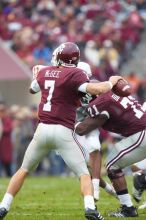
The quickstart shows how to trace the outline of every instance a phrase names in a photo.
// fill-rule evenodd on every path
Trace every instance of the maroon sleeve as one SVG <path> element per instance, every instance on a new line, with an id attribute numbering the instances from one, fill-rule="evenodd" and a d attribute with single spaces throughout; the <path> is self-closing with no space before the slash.
<path id="1" fill-rule="evenodd" d="M 106 95 L 104 94 L 102 95 L 101 95 L 98 97 L 88 105 L 87 111 L 90 116 L 90 117 L 94 117 L 101 113 L 104 114 L 104 112 L 107 116 L 107 113 L 110 114 L 109 111 L 110 113 L 109 105 L 110 107 L 110 99 L 106 97 L 108 97 L 107 93 Z"/>
<path id="2" fill-rule="evenodd" d="M 76 68 L 75 72 L 72 74 L 72 78 L 70 82 L 72 83 L 68 86 L 71 86 L 72 88 L 76 88 L 77 91 L 79 87 L 79 86 L 83 84 L 84 83 L 89 82 L 89 80 L 84 72 L 85 71 L 79 70 L 81 69 Z"/>

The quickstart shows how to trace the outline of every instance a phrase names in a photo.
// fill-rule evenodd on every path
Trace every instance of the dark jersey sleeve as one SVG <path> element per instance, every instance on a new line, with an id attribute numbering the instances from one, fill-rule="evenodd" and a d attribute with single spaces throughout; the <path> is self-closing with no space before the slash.
<path id="1" fill-rule="evenodd" d="M 100 114 L 105 114 L 109 119 L 110 115 L 110 108 L 109 110 L 110 103 L 108 98 L 104 95 L 105 96 L 101 95 L 98 97 L 88 105 L 87 111 L 90 116 L 91 117 L 95 117 Z"/>

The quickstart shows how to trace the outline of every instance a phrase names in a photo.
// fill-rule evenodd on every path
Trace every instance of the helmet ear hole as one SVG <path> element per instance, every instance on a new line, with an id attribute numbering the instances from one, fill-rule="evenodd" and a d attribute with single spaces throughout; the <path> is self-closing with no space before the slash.
<path id="1" fill-rule="evenodd" d="M 62 44 L 58 47 L 56 58 L 58 66 L 59 65 L 65 66 L 68 67 L 76 67 L 79 61 L 80 55 L 80 51 L 77 45 L 71 42 L 67 42 Z"/>

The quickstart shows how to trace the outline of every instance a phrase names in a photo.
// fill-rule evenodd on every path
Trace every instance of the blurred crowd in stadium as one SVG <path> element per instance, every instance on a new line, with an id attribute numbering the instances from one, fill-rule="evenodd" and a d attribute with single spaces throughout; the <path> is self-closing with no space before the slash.
<path id="1" fill-rule="evenodd" d="M 112 75 L 119 74 L 122 64 L 131 58 L 132 50 L 136 48 L 137 44 L 141 41 L 141 35 L 145 28 L 146 12 L 146 0 L 101 0 L 73 0 L 75 1 L 67 0 L 35 0 L 0 0 L 0 38 L 4 40 L 11 49 L 31 68 L 37 64 L 46 65 L 50 64 L 53 50 L 61 43 L 68 41 L 76 42 L 81 50 L 81 60 L 88 62 L 90 64 L 94 78 L 102 81 L 106 80 Z M 37 107 L 33 106 L 29 107 L 13 106 L 6 110 L 6 104 L 0 103 L 0 120 L 5 114 L 5 120 L 9 125 L 5 130 L 5 125 L 0 126 L 1 133 L 0 146 L 0 160 L 5 169 L 7 175 L 10 176 L 15 169 L 20 165 L 26 147 L 32 138 L 37 122 Z M 135 94 L 141 103 L 145 102 L 146 96 L 146 88 L 145 90 L 146 81 L 138 75 L 134 72 L 127 73 L 126 77 L 133 87 Z M 55 162 L 58 167 L 54 170 L 48 170 L 48 173 L 53 174 L 66 172 L 66 168 L 62 160 L 55 154 L 50 154 L 49 163 Z M 105 131 L 100 139 L 107 139 L 109 143 L 113 141 L 113 137 L 109 136 Z M 37 170 L 38 174 L 42 168 L 41 165 Z M 55 156 L 57 159 L 53 160 Z"/>
<path id="2" fill-rule="evenodd" d="M 37 107 L 35 106 L 27 107 L 15 105 L 8 107 L 5 102 L 0 102 L 0 176 L 3 175 L 11 176 L 20 166 L 22 162 L 25 151 L 32 138 L 38 122 L 37 111 Z M 48 156 L 38 168 L 35 174 L 46 174 L 55 175 L 60 174 L 65 175 L 70 171 L 66 167 L 61 157 L 52 151 Z"/>

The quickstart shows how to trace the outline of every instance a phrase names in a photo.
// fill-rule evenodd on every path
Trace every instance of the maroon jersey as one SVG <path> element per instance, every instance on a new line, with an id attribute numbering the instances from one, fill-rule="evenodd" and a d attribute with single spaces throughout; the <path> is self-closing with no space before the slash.
<path id="1" fill-rule="evenodd" d="M 120 97 L 116 95 L 111 92 L 107 92 L 109 93 L 103 94 L 101 95 L 88 105 L 88 112 L 91 117 L 94 117 L 100 113 L 105 114 L 107 115 L 109 119 L 106 122 L 103 127 L 106 130 L 116 133 L 121 134 L 121 135 L 126 137 L 145 129 L 146 127 L 146 113 L 136 99 L 131 96 L 127 97 Z"/>
<path id="2" fill-rule="evenodd" d="M 6 116 L 1 119 L 2 120 L 2 124 L 3 130 L 2 136 L 0 140 L 0 160 L 5 163 L 6 163 L 6 164 L 11 162 L 12 161 L 13 149 L 11 136 L 12 132 L 12 121 L 10 117 Z"/>
<path id="3" fill-rule="evenodd" d="M 76 110 L 79 98 L 81 98 L 80 94 L 78 91 L 79 86 L 88 81 L 88 80 L 86 76 L 83 71 L 79 69 L 74 67 L 70 68 L 60 68 L 53 66 L 49 67 L 47 67 L 42 69 L 39 73 L 37 77 L 37 81 L 39 85 L 42 94 L 41 98 L 41 102 L 40 102 L 38 115 L 41 123 L 42 122 L 48 124 L 60 124 L 72 129 L 74 128 Z"/>

